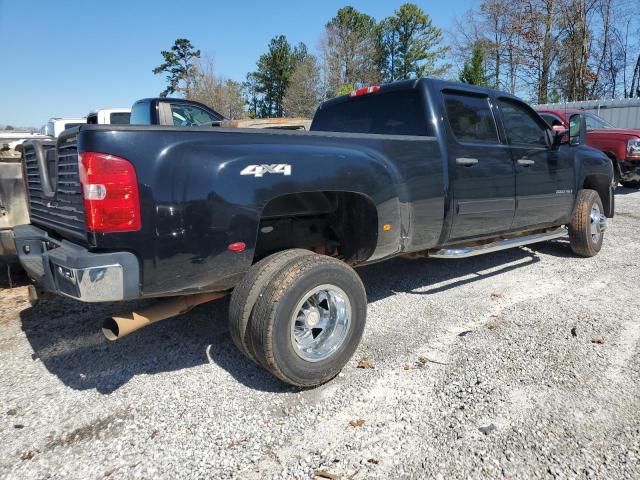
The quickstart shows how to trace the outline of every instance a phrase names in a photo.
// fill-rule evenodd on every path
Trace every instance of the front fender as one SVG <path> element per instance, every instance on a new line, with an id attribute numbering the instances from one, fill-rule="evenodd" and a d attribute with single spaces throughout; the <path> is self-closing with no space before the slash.
<path id="1" fill-rule="evenodd" d="M 610 158 L 604 153 L 594 148 L 582 146 L 577 149 L 575 156 L 576 180 L 576 192 L 584 188 L 594 189 L 599 193 L 605 209 L 605 214 L 610 218 L 614 217 L 615 203 L 614 194 L 612 186 L 614 175 L 613 165 Z"/>

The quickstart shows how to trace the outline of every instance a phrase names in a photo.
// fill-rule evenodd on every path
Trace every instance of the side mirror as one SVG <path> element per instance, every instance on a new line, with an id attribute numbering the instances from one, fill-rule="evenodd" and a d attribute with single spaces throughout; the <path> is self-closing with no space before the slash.
<path id="1" fill-rule="evenodd" d="M 569 141 L 570 145 L 581 145 L 586 143 L 586 117 L 582 114 L 571 114 L 569 121 Z"/>
<path id="2" fill-rule="evenodd" d="M 553 146 L 557 147 L 558 146 L 569 142 L 569 130 L 563 125 L 556 125 L 552 127 L 553 135 Z"/>

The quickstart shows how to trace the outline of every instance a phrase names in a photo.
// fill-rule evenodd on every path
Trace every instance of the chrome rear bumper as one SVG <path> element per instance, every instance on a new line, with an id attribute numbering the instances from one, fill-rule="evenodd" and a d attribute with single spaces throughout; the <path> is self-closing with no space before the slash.
<path id="1" fill-rule="evenodd" d="M 84 302 L 97 302 L 133 299 L 140 297 L 139 280 L 139 264 L 136 256 L 129 252 L 95 253 L 89 252 L 86 248 L 70 242 L 53 239 L 43 230 L 32 225 L 22 225 L 14 228 L 16 247 L 20 262 L 28 274 L 43 290 L 77 299 Z"/>

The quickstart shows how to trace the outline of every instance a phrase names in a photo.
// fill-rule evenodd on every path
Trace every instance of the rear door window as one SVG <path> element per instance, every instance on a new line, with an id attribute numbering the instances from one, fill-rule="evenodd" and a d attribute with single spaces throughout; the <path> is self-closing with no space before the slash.
<path id="1" fill-rule="evenodd" d="M 315 113 L 311 131 L 346 132 L 353 133 L 400 135 L 421 136 L 434 136 L 433 127 L 427 123 L 422 99 L 417 90 L 405 90 L 365 95 L 326 105 Z"/>
<path id="2" fill-rule="evenodd" d="M 449 124 L 457 140 L 461 142 L 499 144 L 500 143 L 494 117 L 489 102 L 489 98 L 485 96 L 468 95 L 459 93 L 444 93 L 444 100 L 446 113 Z"/>

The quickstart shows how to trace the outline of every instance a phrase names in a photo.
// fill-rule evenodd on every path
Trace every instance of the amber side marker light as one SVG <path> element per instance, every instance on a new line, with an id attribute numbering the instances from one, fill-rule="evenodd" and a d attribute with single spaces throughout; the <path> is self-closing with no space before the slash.
<path id="1" fill-rule="evenodd" d="M 384 224 L 383 227 L 383 231 L 387 232 L 392 230 L 392 225 L 390 224 Z"/>

